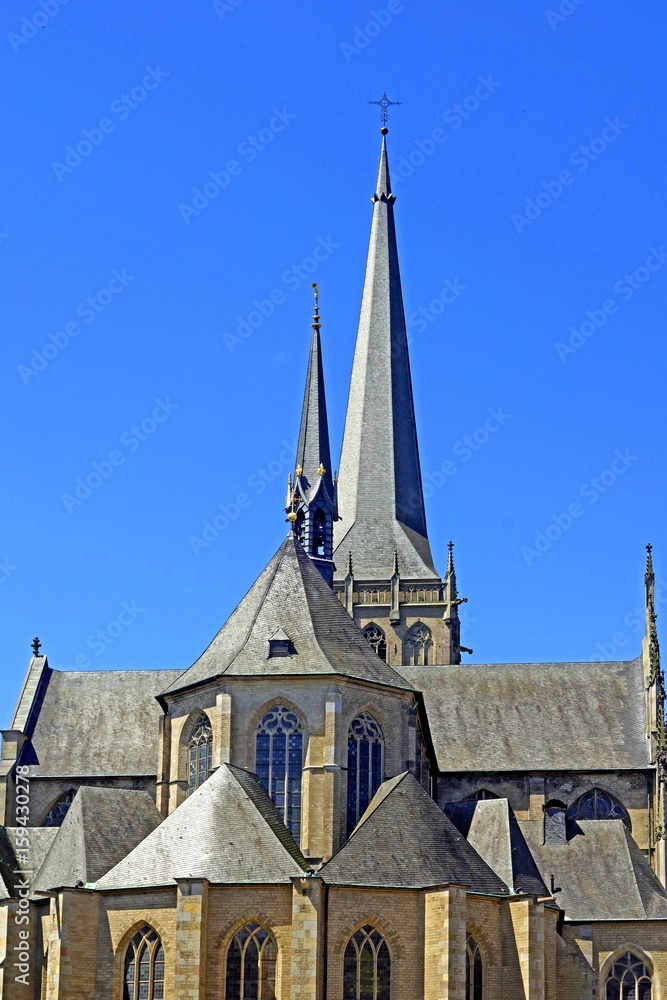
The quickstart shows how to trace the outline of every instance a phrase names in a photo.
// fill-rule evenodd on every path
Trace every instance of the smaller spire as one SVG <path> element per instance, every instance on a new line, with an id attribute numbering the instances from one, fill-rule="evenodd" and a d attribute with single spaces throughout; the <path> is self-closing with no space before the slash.
<path id="1" fill-rule="evenodd" d="M 288 481 L 287 518 L 292 524 L 293 530 L 308 556 L 314 561 L 325 580 L 331 585 L 333 577 L 333 522 L 338 519 L 336 489 L 332 476 L 328 426 L 320 336 L 319 292 L 317 284 L 313 283 L 314 305 L 311 342 L 296 459 L 294 478 Z"/>
<path id="2" fill-rule="evenodd" d="M 446 630 L 449 634 L 449 642 L 445 641 L 446 664 L 457 664 L 461 662 L 461 652 L 472 654 L 473 650 L 460 645 L 460 622 L 458 609 L 460 604 L 467 602 L 467 598 L 458 597 L 456 577 L 453 555 L 454 544 L 450 541 L 448 545 L 448 561 L 444 584 L 444 596 L 445 606 L 444 622 Z"/>
<path id="3" fill-rule="evenodd" d="M 647 556 L 646 560 L 645 581 L 654 580 L 654 574 L 652 558 L 652 549 L 653 547 L 651 543 L 647 543 L 646 548 Z"/>

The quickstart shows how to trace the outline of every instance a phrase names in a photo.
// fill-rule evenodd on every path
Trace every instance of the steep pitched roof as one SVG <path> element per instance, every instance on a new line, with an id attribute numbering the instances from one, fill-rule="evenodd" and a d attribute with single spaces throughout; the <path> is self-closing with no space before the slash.
<path id="1" fill-rule="evenodd" d="M 170 885 L 176 878 L 206 878 L 213 883 L 283 883 L 307 870 L 307 864 L 256 775 L 229 764 L 224 764 L 122 861 L 97 882 L 95 889 L 108 889 Z"/>
<path id="2" fill-rule="evenodd" d="M 409 685 L 377 656 L 291 532 L 278 551 L 201 657 L 167 688 L 166 694 L 222 675 L 339 674 L 409 690 Z M 293 644 L 294 655 L 268 658 L 268 639 L 281 627 Z"/>
<path id="3" fill-rule="evenodd" d="M 308 499 L 312 498 L 321 482 L 325 487 L 329 497 L 333 497 L 334 492 L 323 368 L 319 327 L 319 320 L 316 314 L 311 342 L 299 436 L 295 464 L 295 468 L 301 468 L 301 484 Z M 317 472 L 321 464 L 326 469 L 322 477 Z"/>
<path id="4" fill-rule="evenodd" d="M 358 331 L 350 387 L 339 475 L 339 509 L 341 520 L 335 524 L 335 553 L 341 577 L 345 568 L 347 552 L 351 550 L 357 579 L 389 579 L 396 550 L 403 578 L 437 578 L 428 541 L 397 246 L 391 185 L 386 146 L 383 138 Z"/>
<path id="5" fill-rule="evenodd" d="M 47 854 L 32 887 L 33 893 L 63 886 L 74 886 L 79 880 L 84 884 L 96 881 L 126 856 L 162 822 L 162 817 L 150 795 L 143 791 L 84 786 L 79 789 Z"/>
<path id="6" fill-rule="evenodd" d="M 87 777 L 156 775 L 157 767 L 157 736 L 159 719 L 162 713 L 155 696 L 180 672 L 172 670 L 83 671 L 64 672 L 51 670 L 33 723 L 31 740 L 25 744 L 21 757 L 23 764 L 35 764 L 34 777 Z M 123 739 L 118 736 L 118 718 L 123 719 Z"/>
<path id="7" fill-rule="evenodd" d="M 554 874 L 557 887 L 562 889 L 555 897 L 569 920 L 642 920 L 646 918 L 667 919 L 667 893 L 621 820 L 577 820 L 575 835 L 564 844 L 540 844 L 542 823 L 520 823 L 525 832 L 533 854 L 545 880 Z"/>
<path id="8" fill-rule="evenodd" d="M 444 812 L 477 852 L 503 881 L 516 892 L 532 893 L 546 897 L 549 893 L 507 799 L 493 799 L 447 804 Z"/>
<path id="9" fill-rule="evenodd" d="M 24 877 L 16 875 L 15 870 L 27 870 L 20 857 L 27 849 L 29 861 L 28 869 L 36 875 L 58 831 L 52 827 L 27 827 L 29 847 L 25 848 L 26 831 L 24 827 L 0 827 L 0 899 L 14 895 L 17 880 Z"/>
<path id="10" fill-rule="evenodd" d="M 554 770 L 571 769 L 584 770 L 646 768 L 651 761 L 646 729 L 644 679 L 641 659 L 624 662 L 453 665 L 400 668 L 402 674 L 423 696 L 439 766 L 442 771 Z"/>
<path id="11" fill-rule="evenodd" d="M 508 887 L 470 845 L 410 772 L 404 772 L 381 786 L 350 838 L 337 854 L 321 868 L 320 873 L 325 881 L 334 884 L 417 888 L 450 883 L 463 885 L 475 891 L 498 895 L 508 895 Z"/>

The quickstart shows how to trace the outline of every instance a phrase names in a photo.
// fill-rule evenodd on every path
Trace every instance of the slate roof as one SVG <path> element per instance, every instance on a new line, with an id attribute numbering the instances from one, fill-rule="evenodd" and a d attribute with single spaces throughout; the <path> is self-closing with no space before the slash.
<path id="1" fill-rule="evenodd" d="M 410 772 L 404 772 L 382 784 L 350 838 L 335 856 L 320 869 L 319 873 L 326 882 L 335 884 L 385 887 L 418 888 L 451 883 L 465 886 L 475 891 L 497 895 L 508 895 L 508 887 L 470 845 Z"/>
<path id="2" fill-rule="evenodd" d="M 338 674 L 409 690 L 409 686 L 400 675 L 377 656 L 290 530 L 283 544 L 201 657 L 166 689 L 167 693 L 223 675 L 245 676 L 249 675 L 312 674 Z M 294 655 L 268 658 L 268 639 L 281 627 L 293 644 Z"/>
<path id="3" fill-rule="evenodd" d="M 97 882 L 96 889 L 111 889 L 171 885 L 176 878 L 207 878 L 210 882 L 224 884 L 253 883 L 286 883 L 292 877 L 302 875 L 308 866 L 256 775 L 229 764 L 224 764 L 122 861 Z"/>
<path id="4" fill-rule="evenodd" d="M 26 829 L 22 827 L 7 828 L 0 826 L 0 899 L 13 895 L 17 879 L 20 877 L 15 874 L 15 869 L 24 868 L 17 859 L 17 850 L 26 850 L 22 842 L 25 838 Z M 29 839 L 28 855 L 29 859 L 29 869 L 37 873 L 57 833 L 57 828 L 49 827 L 29 827 L 27 831 Z"/>
<path id="5" fill-rule="evenodd" d="M 542 844 L 542 823 L 520 822 L 545 881 L 554 875 L 556 886 L 563 890 L 554 896 L 569 920 L 578 921 L 623 919 L 634 920 L 653 918 L 667 919 L 667 893 L 621 820 L 577 820 L 578 832 L 565 844 Z"/>
<path id="6" fill-rule="evenodd" d="M 162 711 L 155 697 L 180 671 L 167 670 L 80 671 L 66 672 L 50 670 L 41 706 L 34 722 L 31 739 L 24 747 L 21 760 L 27 764 L 36 763 L 34 777 L 90 777 L 155 775 L 157 770 L 158 724 Z M 123 739 L 118 738 L 121 726 Z"/>
<path id="7" fill-rule="evenodd" d="M 33 884 L 33 893 L 63 886 L 74 886 L 79 880 L 84 884 L 96 881 L 126 856 L 162 822 L 162 817 L 150 795 L 143 791 L 82 786 L 78 791 L 55 837 Z"/>
<path id="8" fill-rule="evenodd" d="M 516 892 L 521 892 L 547 896 L 549 892 L 536 864 L 507 799 L 500 798 L 484 800 L 447 804 L 444 812 L 477 852 L 503 881 Z"/>
<path id="9" fill-rule="evenodd" d="M 334 495 L 333 475 L 330 448 L 324 379 L 319 328 L 315 327 L 312 334 L 299 436 L 294 468 L 301 468 L 301 483 L 309 500 L 314 496 L 322 479 L 330 498 Z M 317 474 L 321 463 L 326 472 L 322 478 Z"/>
<path id="10" fill-rule="evenodd" d="M 339 471 L 338 494 L 340 520 L 334 525 L 335 553 L 339 580 L 344 575 L 348 550 L 353 552 L 355 578 L 360 580 L 389 579 L 396 550 L 403 579 L 437 579 L 427 534 L 405 320 L 400 277 L 391 185 L 386 146 L 383 138 L 363 292 Z"/>
<path id="11" fill-rule="evenodd" d="M 644 679 L 641 658 L 625 662 L 505 664 L 400 667 L 401 673 L 415 689 L 422 692 L 439 767 L 443 771 L 487 771 L 585 770 L 646 768 L 650 763 L 649 743 L 646 734 Z"/>

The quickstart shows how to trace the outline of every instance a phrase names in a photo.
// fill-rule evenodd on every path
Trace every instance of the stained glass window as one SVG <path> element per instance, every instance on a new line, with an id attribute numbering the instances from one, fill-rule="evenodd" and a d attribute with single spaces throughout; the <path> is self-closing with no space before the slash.
<path id="1" fill-rule="evenodd" d="M 123 1000 L 164 1000 L 164 969 L 165 965 L 164 952 L 159 936 L 151 927 L 145 927 L 136 933 L 129 943 L 125 956 Z"/>
<path id="2" fill-rule="evenodd" d="M 267 713 L 262 720 L 256 734 L 256 771 L 287 826 L 298 843 L 300 835 L 301 811 L 301 788 L 303 761 L 303 735 L 301 723 L 297 716 L 284 706 L 279 706 Z"/>
<path id="3" fill-rule="evenodd" d="M 608 974 L 605 986 L 605 1000 L 651 1000 L 651 975 L 646 965 L 632 953 L 628 952 L 618 959 L 612 966 Z"/>
<path id="4" fill-rule="evenodd" d="M 239 930 L 230 943 L 227 954 L 226 967 L 226 1000 L 274 1000 L 275 994 L 276 946 L 270 934 L 262 927 L 254 923 L 249 923 Z"/>
<path id="5" fill-rule="evenodd" d="M 631 829 L 630 818 L 624 806 L 609 794 L 599 789 L 594 788 L 577 799 L 567 810 L 566 819 L 570 821 L 585 820 L 621 819 L 627 828 Z"/>
<path id="6" fill-rule="evenodd" d="M 344 955 L 343 982 L 343 1000 L 390 1000 L 391 961 L 388 947 L 384 937 L 379 931 L 367 924 L 354 933 L 348 942 Z"/>
<path id="7" fill-rule="evenodd" d="M 206 781 L 212 771 L 212 753 L 213 745 L 211 725 L 207 715 L 203 713 L 197 721 L 188 745 L 189 763 L 189 793 L 191 793 Z"/>
<path id="8" fill-rule="evenodd" d="M 466 1000 L 483 1000 L 483 964 L 481 952 L 478 944 L 472 935 L 468 934 L 466 942 Z"/>
<path id="9" fill-rule="evenodd" d="M 369 623 L 363 630 L 363 635 L 380 658 L 386 661 L 387 657 L 387 645 L 384 631 L 376 623 Z"/>
<path id="10" fill-rule="evenodd" d="M 347 835 L 349 836 L 363 814 L 373 796 L 382 782 L 384 773 L 384 741 L 381 728 L 369 713 L 363 712 L 350 725 L 348 736 L 347 811 Z"/>
<path id="11" fill-rule="evenodd" d="M 49 810 L 42 824 L 44 826 L 60 827 L 71 805 L 76 793 L 76 789 L 72 789 L 61 796 L 53 805 Z"/>

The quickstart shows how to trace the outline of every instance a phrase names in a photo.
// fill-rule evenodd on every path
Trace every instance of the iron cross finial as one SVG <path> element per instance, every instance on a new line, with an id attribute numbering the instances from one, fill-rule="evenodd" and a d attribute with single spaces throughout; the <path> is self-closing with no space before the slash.
<path id="1" fill-rule="evenodd" d="M 41 646 L 40 640 L 36 636 L 33 640 L 32 645 L 33 655 L 38 657 Z"/>
<path id="2" fill-rule="evenodd" d="M 381 120 L 383 129 L 386 129 L 386 124 L 388 117 L 388 107 L 394 105 L 400 104 L 402 102 L 395 102 L 391 101 L 387 98 L 386 88 L 381 99 L 377 101 L 370 101 L 367 103 L 378 105 L 381 109 Z"/>

